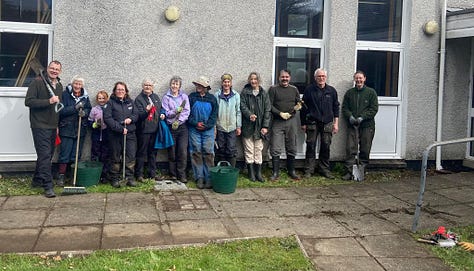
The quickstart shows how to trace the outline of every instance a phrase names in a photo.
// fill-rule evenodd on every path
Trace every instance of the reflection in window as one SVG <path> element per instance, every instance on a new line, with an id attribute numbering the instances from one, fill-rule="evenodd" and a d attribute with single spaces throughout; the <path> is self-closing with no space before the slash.
<path id="1" fill-rule="evenodd" d="M 365 72 L 367 77 L 366 85 L 373 88 L 377 91 L 378 96 L 398 97 L 399 64 L 400 52 L 370 51 L 364 51 L 360 50 L 357 54 L 357 70 L 361 70 Z"/>
<path id="2" fill-rule="evenodd" d="M 34 23 L 51 24 L 51 0 L 20 0 L 22 1 L 14 0 L 0 0 L 0 20 L 3 21 L 21 22 Z"/>
<path id="3" fill-rule="evenodd" d="M 359 0 L 358 13 L 357 40 L 372 41 L 401 42 L 402 11 L 402 0 Z"/>
<path id="4" fill-rule="evenodd" d="M 275 82 L 278 82 L 278 75 L 280 70 L 285 69 L 289 70 L 291 73 L 291 84 L 295 85 L 299 89 L 300 93 L 303 93 L 306 86 L 315 80 L 311 74 L 316 68 L 320 66 L 320 49 L 318 48 L 285 47 L 276 47 L 276 57 Z"/>
<path id="5" fill-rule="evenodd" d="M 15 33 L 0 33 L 0 87 L 26 87 L 36 76 L 27 64 L 31 59 L 35 57 L 39 59 L 41 63 L 46 64 L 48 57 L 48 35 L 23 34 Z"/>
<path id="6" fill-rule="evenodd" d="M 323 0 L 277 0 L 276 29 L 276 36 L 281 37 L 293 37 L 314 38 L 321 39 L 322 37 L 323 21 Z"/>

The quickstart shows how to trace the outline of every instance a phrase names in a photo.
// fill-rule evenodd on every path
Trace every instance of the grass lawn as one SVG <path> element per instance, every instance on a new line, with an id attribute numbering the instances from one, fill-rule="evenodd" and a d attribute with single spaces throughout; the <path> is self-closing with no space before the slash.
<path id="1" fill-rule="evenodd" d="M 288 270 L 315 270 L 310 261 L 304 257 L 296 239 L 292 237 L 285 238 L 267 238 L 235 241 L 224 243 L 213 243 L 200 247 L 192 247 L 157 250 L 134 250 L 125 252 L 109 251 L 97 251 L 89 255 L 60 258 L 62 256 L 32 256 L 8 254 L 0 256 L 1 270 L 32 270 L 36 271 L 45 270 L 85 270 L 89 271 L 98 270 L 110 271 L 121 270 L 170 270 L 174 271 L 179 270 L 260 270 L 264 271 L 273 270 L 283 271 Z"/>
<path id="2" fill-rule="evenodd" d="M 465 250 L 458 246 L 450 248 L 446 248 L 433 245 L 425 245 L 430 248 L 433 253 L 442 260 L 455 271 L 470 271 L 474 270 L 474 251 L 472 252 L 465 251 Z M 473 225 L 469 226 L 463 227 L 458 227 L 447 229 L 457 235 L 460 241 L 474 243 L 474 226 Z M 416 236 L 417 239 L 424 234 L 428 234 L 430 232 L 423 232 Z M 432 230 L 436 232 L 436 229 Z"/>

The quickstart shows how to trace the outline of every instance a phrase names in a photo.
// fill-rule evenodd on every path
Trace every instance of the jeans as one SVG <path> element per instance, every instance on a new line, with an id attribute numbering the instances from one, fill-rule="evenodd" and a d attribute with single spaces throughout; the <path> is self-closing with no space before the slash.
<path id="1" fill-rule="evenodd" d="M 195 179 L 197 180 L 202 179 L 206 182 L 210 182 L 210 168 L 214 166 L 214 142 L 215 138 L 214 133 L 214 129 L 204 130 L 206 131 L 199 131 L 193 127 L 189 127 L 189 148 L 191 156 L 191 162 Z"/>

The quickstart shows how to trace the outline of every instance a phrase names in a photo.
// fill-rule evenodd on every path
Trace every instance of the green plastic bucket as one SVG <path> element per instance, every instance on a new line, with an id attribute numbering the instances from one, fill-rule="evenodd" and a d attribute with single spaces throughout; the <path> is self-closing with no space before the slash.
<path id="1" fill-rule="evenodd" d="M 101 162 L 93 161 L 83 161 L 78 163 L 77 173 L 76 186 L 87 187 L 95 185 L 97 185 L 100 179 L 102 171 L 103 164 Z"/>
<path id="2" fill-rule="evenodd" d="M 211 180 L 212 182 L 213 190 L 218 193 L 227 194 L 234 193 L 236 188 L 237 181 L 239 173 L 238 169 L 231 166 L 229 162 L 225 161 L 219 161 L 217 166 L 210 169 Z M 225 167 L 221 165 L 226 164 Z"/>

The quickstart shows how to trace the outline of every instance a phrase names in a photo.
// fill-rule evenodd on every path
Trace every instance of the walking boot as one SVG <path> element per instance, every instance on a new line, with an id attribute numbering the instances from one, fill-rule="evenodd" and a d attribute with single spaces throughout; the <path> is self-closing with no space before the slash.
<path id="1" fill-rule="evenodd" d="M 326 169 L 322 169 L 319 171 L 321 175 L 322 176 L 329 179 L 334 179 L 335 177 L 331 174 L 330 170 Z"/>
<path id="2" fill-rule="evenodd" d="M 296 174 L 295 169 L 295 156 L 293 156 L 287 155 L 287 165 L 288 175 L 294 180 L 300 180 L 301 178 Z"/>
<path id="3" fill-rule="evenodd" d="M 271 181 L 274 181 L 278 180 L 279 176 L 280 166 L 280 157 L 278 156 L 272 156 L 272 168 L 273 172 L 271 177 Z"/>
<path id="4" fill-rule="evenodd" d="M 254 164 L 247 164 L 248 172 L 248 177 L 250 181 L 254 182 L 256 181 L 254 168 L 253 165 Z"/>
<path id="5" fill-rule="evenodd" d="M 65 183 L 65 174 L 60 174 L 59 173 L 58 178 L 56 185 L 60 187 L 64 187 Z"/>
<path id="6" fill-rule="evenodd" d="M 255 176 L 257 181 L 260 182 L 264 182 L 264 179 L 262 175 L 262 164 L 255 164 L 257 163 L 253 164 L 253 165 L 255 169 Z"/>
<path id="7" fill-rule="evenodd" d="M 314 158 L 307 158 L 305 161 L 305 172 L 304 177 L 309 179 L 314 172 L 315 167 L 316 163 L 316 159 Z"/>
<path id="8" fill-rule="evenodd" d="M 67 163 L 60 163 L 58 166 L 58 173 L 59 173 L 57 182 L 56 183 L 57 186 L 64 187 L 65 181 L 65 176 L 67 169 Z"/>

